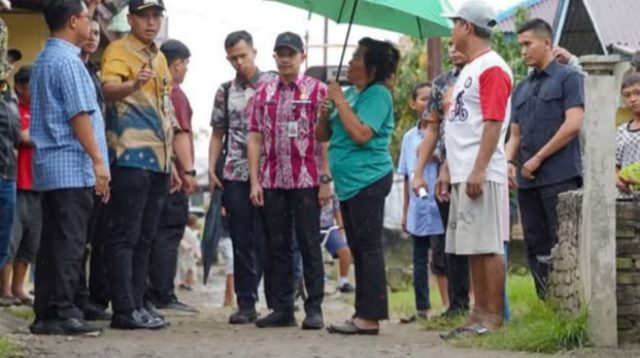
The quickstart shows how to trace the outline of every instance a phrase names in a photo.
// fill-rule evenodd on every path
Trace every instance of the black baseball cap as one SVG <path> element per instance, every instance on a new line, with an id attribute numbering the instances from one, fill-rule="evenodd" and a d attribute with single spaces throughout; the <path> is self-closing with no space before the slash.
<path id="1" fill-rule="evenodd" d="M 158 8 L 164 11 L 165 7 L 163 1 L 164 0 L 131 0 L 129 3 L 129 13 L 135 13 L 150 8 Z"/>
<path id="2" fill-rule="evenodd" d="M 286 47 L 300 53 L 304 53 L 304 44 L 302 38 L 298 35 L 294 33 L 290 32 L 285 32 L 278 35 L 275 42 L 274 51 L 280 48 Z"/>

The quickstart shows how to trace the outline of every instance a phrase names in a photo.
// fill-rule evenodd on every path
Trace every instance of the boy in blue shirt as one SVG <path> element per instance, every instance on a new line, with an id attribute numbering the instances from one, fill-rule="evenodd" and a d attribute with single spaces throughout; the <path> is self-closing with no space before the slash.
<path id="1" fill-rule="evenodd" d="M 400 320 L 404 323 L 412 322 L 419 318 L 426 319 L 431 306 L 429 297 L 428 268 L 428 252 L 431 245 L 431 240 L 443 240 L 444 230 L 434 192 L 435 183 L 437 178 L 439 162 L 435 157 L 428 163 L 424 171 L 424 177 L 427 181 L 426 195 L 419 197 L 410 189 L 418 154 L 417 148 L 426 134 L 426 120 L 422 119 L 404 135 L 400 155 L 398 173 L 404 176 L 403 230 L 412 235 L 413 244 L 413 265 L 414 285 L 416 304 L 416 315 Z M 410 106 L 415 112 L 417 117 L 424 112 L 430 94 L 431 84 L 427 82 L 416 85 L 413 91 Z"/>

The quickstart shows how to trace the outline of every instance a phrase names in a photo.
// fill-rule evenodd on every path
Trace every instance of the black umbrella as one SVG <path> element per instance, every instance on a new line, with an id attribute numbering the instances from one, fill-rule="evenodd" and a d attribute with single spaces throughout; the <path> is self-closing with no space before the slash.
<path id="1" fill-rule="evenodd" d="M 218 244 L 223 233 L 223 224 L 221 212 L 222 204 L 222 190 L 216 190 L 211 196 L 210 204 L 206 216 L 201 247 L 203 268 L 204 272 L 203 279 L 203 283 L 206 285 L 211 267 L 214 262 L 216 257 Z"/>

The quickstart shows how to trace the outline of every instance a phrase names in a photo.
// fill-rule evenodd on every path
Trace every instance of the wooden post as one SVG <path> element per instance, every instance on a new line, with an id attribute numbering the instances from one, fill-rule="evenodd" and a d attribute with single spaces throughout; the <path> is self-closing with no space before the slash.
<path id="1" fill-rule="evenodd" d="M 429 38 L 427 41 L 427 59 L 428 57 L 427 66 L 427 77 L 429 81 L 432 81 L 435 77 L 441 73 L 442 56 L 441 55 L 441 38 Z"/>
<path id="2" fill-rule="evenodd" d="M 597 347 L 612 347 L 617 346 L 616 263 L 616 216 L 615 157 L 615 114 L 617 110 L 617 100 L 619 91 L 613 74 L 617 63 L 621 62 L 620 56 L 586 56 L 581 58 L 582 67 L 588 74 L 585 80 L 585 87 L 584 156 L 584 185 L 581 254 L 581 275 L 586 302 L 589 306 L 589 322 L 591 339 Z"/>

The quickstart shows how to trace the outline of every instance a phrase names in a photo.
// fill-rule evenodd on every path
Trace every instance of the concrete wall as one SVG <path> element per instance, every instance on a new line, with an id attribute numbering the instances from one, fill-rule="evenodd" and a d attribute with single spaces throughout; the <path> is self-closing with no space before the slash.
<path id="1" fill-rule="evenodd" d="M 630 201 L 616 203 L 616 252 L 617 280 L 616 284 L 617 320 L 618 339 L 620 344 L 640 344 L 640 201 Z M 581 239 L 581 217 L 582 193 L 577 191 L 561 194 L 558 206 L 558 211 L 560 223 L 559 232 L 559 242 L 553 251 L 554 266 L 550 278 L 550 296 L 557 301 L 561 308 L 569 312 L 578 312 L 584 303 L 579 260 L 579 247 Z"/>
<path id="2" fill-rule="evenodd" d="M 41 50 L 44 46 L 49 35 L 49 31 L 41 13 L 3 13 L 2 18 L 7 24 L 9 31 L 9 48 L 17 48 L 22 52 L 23 56 L 21 61 L 17 63 L 17 66 L 32 64 Z"/>

